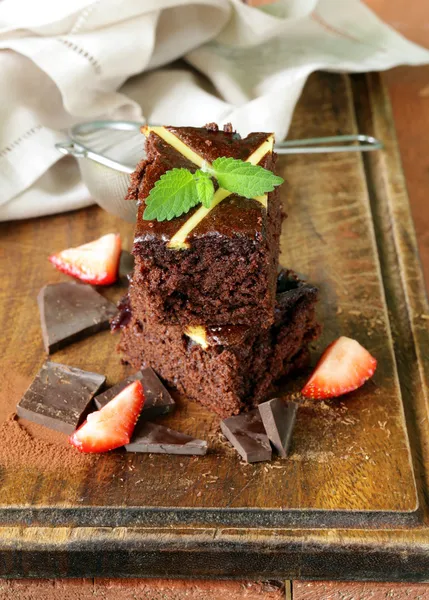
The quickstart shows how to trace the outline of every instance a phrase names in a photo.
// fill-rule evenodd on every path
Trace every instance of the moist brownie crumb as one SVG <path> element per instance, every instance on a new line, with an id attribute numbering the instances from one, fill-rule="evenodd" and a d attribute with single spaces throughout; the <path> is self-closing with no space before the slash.
<path id="1" fill-rule="evenodd" d="M 139 201 L 139 207 L 133 251 L 136 261 L 134 280 L 139 289 L 138 293 L 149 308 L 154 319 L 167 324 L 205 324 L 209 325 L 246 324 L 267 328 L 273 323 L 276 280 L 282 213 L 278 187 L 267 195 L 267 208 L 260 201 L 231 194 L 205 216 L 183 241 L 184 247 L 170 247 L 169 243 L 197 209 L 170 221 L 148 221 L 144 219 L 145 201 L 155 183 L 167 171 L 173 168 L 185 168 L 194 172 L 198 167 L 161 137 L 158 129 L 150 133 L 146 145 L 147 157 L 137 168 L 132 176 L 127 198 Z M 210 162 L 221 156 L 233 157 L 245 160 L 273 136 L 268 133 L 253 133 L 242 140 L 229 123 L 221 132 L 216 124 L 210 123 L 204 128 L 178 127 L 160 128 L 192 149 L 197 155 Z M 276 155 L 268 150 L 257 164 L 274 171 Z"/>
<path id="2" fill-rule="evenodd" d="M 320 329 L 315 316 L 315 305 L 317 298 L 317 289 L 296 279 L 294 274 L 289 272 L 290 276 L 286 283 L 283 275 L 277 297 L 274 323 L 269 330 L 243 326 L 237 334 L 237 329 L 225 333 L 222 327 L 206 329 L 207 348 L 190 337 L 189 331 L 180 327 L 158 323 L 139 301 L 135 302 L 131 295 L 131 319 L 122 329 L 121 340 L 118 348 L 133 367 L 138 368 L 143 364 L 150 366 L 169 384 L 191 399 L 196 400 L 223 417 L 239 413 L 243 409 L 252 407 L 268 397 L 275 388 L 275 383 L 278 379 L 306 366 L 309 358 L 309 343 L 319 336 Z"/>

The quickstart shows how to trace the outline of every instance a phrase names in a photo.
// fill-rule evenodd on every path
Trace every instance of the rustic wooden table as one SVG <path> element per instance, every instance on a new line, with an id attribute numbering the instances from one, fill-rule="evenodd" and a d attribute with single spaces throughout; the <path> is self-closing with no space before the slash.
<path id="1" fill-rule="evenodd" d="M 90 527 L 89 512 L 83 527 L 71 531 L 64 519 L 73 519 L 72 513 L 63 513 L 56 529 L 49 528 L 49 515 L 41 510 L 40 500 L 49 496 L 44 480 L 37 480 L 28 502 L 35 503 L 30 513 L 23 505 L 15 514 L 26 523 L 44 523 L 45 527 L 21 528 L 8 516 L 10 526 L 0 529 L 0 566 L 2 575 L 25 576 L 137 575 L 169 575 L 266 577 L 413 580 L 426 580 L 429 576 L 429 533 L 426 527 L 426 475 L 424 467 L 427 452 L 426 421 L 427 402 L 424 373 L 419 374 L 420 382 L 407 375 L 410 348 L 402 343 L 411 331 L 414 342 L 411 349 L 417 366 L 423 366 L 421 351 L 427 347 L 427 321 L 421 319 L 427 312 L 415 263 L 412 234 L 409 228 L 406 200 L 404 204 L 400 167 L 388 118 L 373 109 L 379 103 L 385 103 L 384 92 L 377 77 L 357 77 L 349 88 L 334 83 L 335 76 L 326 76 L 323 80 L 330 90 L 311 107 L 321 106 L 321 114 L 314 118 L 315 126 L 322 126 L 326 115 L 341 113 L 341 104 L 352 90 L 359 129 L 374 132 L 388 142 L 389 150 L 382 158 L 366 156 L 363 162 L 376 226 L 378 249 L 388 300 L 389 318 L 394 338 L 394 351 L 405 404 L 408 433 L 411 437 L 413 473 L 405 466 L 407 450 L 400 435 L 393 438 L 402 447 L 394 448 L 394 469 L 384 483 L 382 471 L 371 492 L 361 487 L 362 496 L 354 500 L 357 511 L 351 520 L 337 520 L 337 514 L 317 524 L 311 511 L 309 524 L 317 529 L 305 528 L 305 517 L 294 526 L 286 511 L 280 520 L 286 527 L 282 529 L 262 528 L 261 516 L 256 515 L 258 528 L 214 529 L 208 524 L 192 529 L 183 525 L 161 530 L 160 526 L 141 528 L 136 521 L 132 527 L 111 529 L 111 514 L 108 527 Z M 409 95 L 400 83 L 402 75 L 397 71 L 387 76 L 410 197 L 423 258 L 429 257 L 428 220 L 423 188 L 429 189 L 427 161 L 429 143 L 424 134 L 425 115 L 428 119 L 425 73 L 420 75 L 420 84 L 406 72 Z M 348 588 L 332 588 L 296 582 L 295 598 L 331 598 Z M 31 240 L 40 244 L 43 220 L 18 227 L 19 234 L 29 240 L 29 247 L 20 249 L 26 262 L 32 258 Z M 92 208 L 83 220 L 85 230 L 79 232 L 88 238 L 102 225 L 113 224 Z M 335 164 L 334 172 L 346 169 L 354 178 L 361 168 L 348 160 L 323 163 L 326 172 L 323 191 L 329 195 L 329 168 Z M 359 520 L 359 506 L 364 507 L 368 499 L 378 504 L 384 513 L 375 516 L 373 523 Z M 248 588 L 248 597 L 280 597 L 277 589 Z M 308 171 L 308 166 L 298 160 L 293 164 L 297 183 Z M 12 225 L 1 227 L 7 238 L 5 249 L 14 251 Z M 341 232 L 346 243 L 358 243 L 353 226 Z M 5 598 L 15 594 L 12 582 L 0 590 Z M 395 279 L 399 267 L 406 286 L 396 287 Z M 74 597 L 58 583 L 59 598 Z M 141 589 L 141 598 L 159 598 L 153 592 Z M 23 355 L 14 354 L 19 364 L 29 355 L 23 344 Z M 16 487 L 6 491 L 16 507 Z M 101 598 L 110 583 L 101 582 L 98 592 Z M 20 480 L 20 493 L 25 495 L 28 482 Z M 133 584 L 129 581 L 122 589 L 131 596 Z M 18 332 L 12 332 L 11 342 L 18 348 Z M 347 188 L 335 187 L 335 195 L 347 194 Z M 77 232 L 71 224 L 65 232 L 68 238 Z M 36 336 L 37 316 L 28 333 Z M 341 123 L 348 128 L 353 117 L 349 114 Z M 356 193 L 365 193 L 356 177 Z M 36 357 L 29 371 L 35 371 L 40 357 Z M 368 85 L 375 104 L 367 101 Z M 17 383 L 25 388 L 29 375 Z M 420 508 L 415 510 L 414 493 L 418 497 Z M 311 494 L 299 501 L 312 503 Z M 63 216 L 50 221 L 65 224 Z M 401 314 L 405 309 L 411 317 L 411 322 Z M 297 123 L 296 134 L 306 132 Z M 369 530 L 362 529 L 363 521 L 369 525 Z M 216 599 L 214 586 L 209 596 Z M 202 595 L 209 593 L 202 583 Z M 319 495 L 317 502 L 328 499 Z M 429 275 L 429 259 L 425 268 Z M 9 295 L 9 287 L 1 291 Z M 219 598 L 228 592 L 225 587 Z M 386 469 L 393 467 L 387 460 Z M 414 476 L 418 484 L 414 491 Z M 30 307 L 31 297 L 25 300 Z"/>
<path id="2" fill-rule="evenodd" d="M 419 250 L 427 290 L 429 294 L 429 134 L 429 65 L 418 67 L 398 67 L 382 74 L 382 78 L 387 88 L 392 109 L 400 153 Z M 317 582 L 293 581 L 293 600 L 342 600 L 347 597 L 356 600 L 380 600 L 388 598 L 392 600 L 426 600 L 429 596 L 429 584 L 354 582 Z M 429 571 L 425 579 L 429 581 Z M 385 580 L 389 580 L 388 572 Z"/>
<path id="3" fill-rule="evenodd" d="M 390 98 L 402 162 L 419 248 L 427 289 L 429 289 L 429 137 L 429 65 L 420 67 L 399 67 L 384 73 L 382 77 L 386 84 Z"/>

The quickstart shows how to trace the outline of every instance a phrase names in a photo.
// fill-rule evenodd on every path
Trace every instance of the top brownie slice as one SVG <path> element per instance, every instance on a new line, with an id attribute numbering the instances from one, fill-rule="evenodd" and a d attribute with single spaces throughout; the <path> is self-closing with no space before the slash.
<path id="1" fill-rule="evenodd" d="M 171 127 L 143 128 L 147 136 L 146 146 L 147 158 L 140 163 L 132 176 L 128 198 L 138 201 L 139 206 L 133 252 L 136 259 L 134 274 L 134 292 L 139 294 L 152 318 L 167 324 L 203 324 L 210 325 L 241 324 L 269 327 L 273 323 L 281 223 L 281 206 L 278 188 L 261 199 L 247 199 L 236 194 L 230 194 L 191 228 L 190 224 L 201 214 L 200 206 L 177 218 L 163 222 L 143 220 L 145 201 L 156 181 L 167 171 L 173 168 L 185 168 L 195 172 L 199 160 L 210 162 L 219 157 L 231 157 L 246 160 L 253 155 L 256 164 L 273 171 L 276 157 L 273 151 L 273 135 L 268 133 L 252 133 L 243 139 L 227 125 L 222 132 L 214 123 L 202 128 Z"/>

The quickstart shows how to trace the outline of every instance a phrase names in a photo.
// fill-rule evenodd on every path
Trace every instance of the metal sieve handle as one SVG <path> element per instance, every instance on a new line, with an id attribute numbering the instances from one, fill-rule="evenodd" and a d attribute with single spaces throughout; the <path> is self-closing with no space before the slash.
<path id="1" fill-rule="evenodd" d="M 305 154 L 351 152 L 367 152 L 382 149 L 384 144 L 375 137 L 362 134 L 353 134 L 351 135 L 344 135 L 291 140 L 276 143 L 274 147 L 279 154 Z M 61 153 L 79 158 L 87 158 L 97 163 L 130 175 L 134 170 L 134 166 L 124 164 L 92 150 L 88 147 L 75 141 L 73 138 L 90 133 L 94 136 L 98 136 L 107 130 L 139 132 L 142 123 L 130 121 L 94 121 L 80 124 L 73 127 L 70 133 L 71 140 L 63 143 L 57 143 L 56 146 Z"/>
<path id="2" fill-rule="evenodd" d="M 55 146 L 63 155 L 70 155 L 76 158 L 87 158 L 99 164 L 106 166 L 124 173 L 130 174 L 134 172 L 135 169 L 127 165 L 125 165 L 109 158 L 104 155 L 94 152 L 88 148 L 70 140 L 69 142 L 59 143 L 55 144 Z"/>
<path id="3" fill-rule="evenodd" d="M 277 153 L 282 154 L 313 153 L 352 152 L 358 152 L 379 150 L 383 148 L 383 143 L 375 137 L 362 134 L 356 134 L 354 135 L 344 135 L 303 139 L 299 140 L 289 140 L 277 143 L 274 147 Z"/>

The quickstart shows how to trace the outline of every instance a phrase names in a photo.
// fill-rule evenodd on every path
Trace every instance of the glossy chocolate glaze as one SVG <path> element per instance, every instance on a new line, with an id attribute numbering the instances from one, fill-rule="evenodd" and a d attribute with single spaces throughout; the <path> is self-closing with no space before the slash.
<path id="1" fill-rule="evenodd" d="M 135 243 L 156 240 L 168 241 L 192 215 L 198 207 L 184 215 L 169 221 L 160 222 L 143 220 L 145 205 L 144 200 L 157 180 L 167 171 L 173 168 L 184 168 L 194 171 L 198 168 L 153 132 L 149 136 L 146 143 L 147 159 L 139 164 L 132 177 L 128 198 L 140 201 L 135 236 Z M 265 237 L 265 223 L 267 211 L 258 201 L 247 199 L 237 195 L 231 195 L 208 214 L 189 236 L 189 240 L 208 235 L 218 235 L 230 237 L 241 235 L 254 239 Z M 202 128 L 184 127 L 165 127 L 206 160 L 211 162 L 216 158 L 223 156 L 245 159 L 262 144 L 269 135 L 265 133 L 252 133 L 242 140 L 238 134 L 231 131 L 220 131 L 211 126 Z M 268 169 L 273 169 L 276 156 L 272 154 L 267 154 L 259 164 Z"/>

